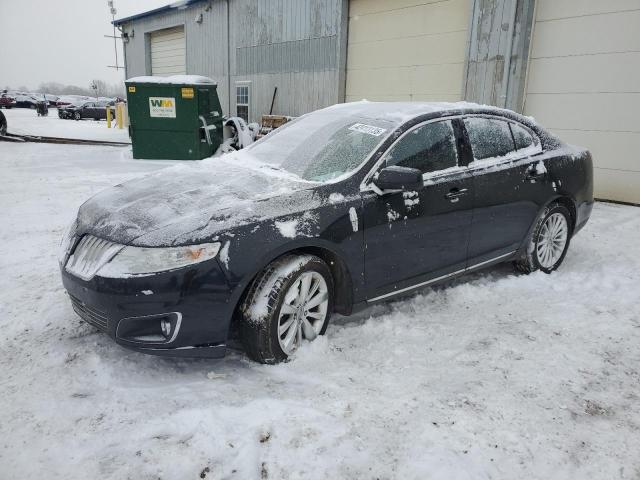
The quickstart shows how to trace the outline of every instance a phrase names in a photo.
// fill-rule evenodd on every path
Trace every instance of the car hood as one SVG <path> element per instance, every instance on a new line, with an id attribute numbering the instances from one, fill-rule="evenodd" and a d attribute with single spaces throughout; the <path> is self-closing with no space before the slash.
<path id="1" fill-rule="evenodd" d="M 213 240 L 222 233 L 240 225 L 303 211 L 313 208 L 321 203 L 315 191 L 319 184 L 308 182 L 290 174 L 253 160 L 248 154 L 237 152 L 225 156 L 167 168 L 155 173 L 117 185 L 98 194 L 82 205 L 79 209 L 77 227 L 79 235 L 88 233 L 117 243 L 144 246 L 160 246 L 193 244 Z"/>

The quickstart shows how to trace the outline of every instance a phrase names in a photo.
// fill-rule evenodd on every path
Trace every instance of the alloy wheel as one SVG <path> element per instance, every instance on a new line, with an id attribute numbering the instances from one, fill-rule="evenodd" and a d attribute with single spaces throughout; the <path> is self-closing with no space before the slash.
<path id="1" fill-rule="evenodd" d="M 280 347 L 287 356 L 293 353 L 300 345 L 303 338 L 310 341 L 314 340 L 320 333 L 326 321 L 329 299 L 327 283 L 322 275 L 314 271 L 308 271 L 302 273 L 291 285 L 286 293 L 280 310 L 278 322 L 278 339 Z"/>
<path id="2" fill-rule="evenodd" d="M 568 233 L 569 229 L 566 217 L 561 213 L 554 213 L 546 219 L 541 227 L 536 248 L 538 262 L 543 269 L 552 269 L 561 258 L 565 249 L 568 238 Z"/>

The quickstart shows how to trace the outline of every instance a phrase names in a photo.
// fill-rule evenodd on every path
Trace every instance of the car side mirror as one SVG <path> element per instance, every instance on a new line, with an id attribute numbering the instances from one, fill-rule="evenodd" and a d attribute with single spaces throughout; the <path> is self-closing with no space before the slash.
<path id="1" fill-rule="evenodd" d="M 423 186 L 423 174 L 419 169 L 397 166 L 390 166 L 382 169 L 378 173 L 374 178 L 373 182 L 381 191 L 390 190 L 417 190 Z"/>

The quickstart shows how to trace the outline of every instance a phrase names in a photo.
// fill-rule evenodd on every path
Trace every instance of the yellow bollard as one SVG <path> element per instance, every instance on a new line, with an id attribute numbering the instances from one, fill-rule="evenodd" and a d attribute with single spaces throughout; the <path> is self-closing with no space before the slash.
<path id="1" fill-rule="evenodd" d="M 107 119 L 106 117 L 107 123 L 107 128 L 111 128 L 111 108 L 112 107 L 108 106 L 106 108 L 106 113 Z"/>
<path id="2" fill-rule="evenodd" d="M 117 104 L 116 107 L 116 119 L 117 127 L 122 130 L 123 126 L 122 104 Z"/>

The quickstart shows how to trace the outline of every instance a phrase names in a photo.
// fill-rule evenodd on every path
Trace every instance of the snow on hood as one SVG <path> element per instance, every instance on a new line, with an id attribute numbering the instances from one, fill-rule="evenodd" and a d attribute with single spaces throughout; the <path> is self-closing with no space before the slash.
<path id="1" fill-rule="evenodd" d="M 115 186 L 96 195 L 80 207 L 78 218 L 78 234 L 89 233 L 118 243 L 145 246 L 180 245 L 197 243 L 214 238 L 218 234 L 236 226 L 260 220 L 307 210 L 320 205 L 320 200 L 314 192 L 317 183 L 305 181 L 288 173 L 255 161 L 245 152 L 236 152 L 217 158 L 213 158 L 186 165 L 180 165 L 164 169 L 156 173 Z"/>

